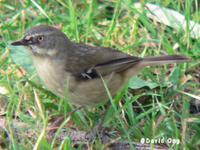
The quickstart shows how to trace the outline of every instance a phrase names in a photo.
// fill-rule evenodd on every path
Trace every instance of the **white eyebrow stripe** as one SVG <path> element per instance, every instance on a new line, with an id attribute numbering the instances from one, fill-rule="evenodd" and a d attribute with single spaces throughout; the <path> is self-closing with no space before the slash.
<path id="1" fill-rule="evenodd" d="M 26 40 L 30 40 L 32 36 L 28 35 L 26 35 L 24 39 Z"/>
<path id="2" fill-rule="evenodd" d="M 24 36 L 28 37 L 29 40 L 31 38 L 29 37 L 34 37 L 44 35 L 48 35 L 52 33 L 53 32 L 43 32 L 45 33 L 40 34 L 42 33 L 28 33 Z M 25 37 L 25 39 L 26 39 L 26 38 Z"/>

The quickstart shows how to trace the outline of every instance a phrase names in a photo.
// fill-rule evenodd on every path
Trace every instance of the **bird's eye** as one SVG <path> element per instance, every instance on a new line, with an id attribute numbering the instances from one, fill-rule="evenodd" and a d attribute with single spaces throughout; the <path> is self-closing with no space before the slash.
<path id="1" fill-rule="evenodd" d="M 40 41 L 41 41 L 45 38 L 43 36 L 39 36 L 38 39 Z"/>

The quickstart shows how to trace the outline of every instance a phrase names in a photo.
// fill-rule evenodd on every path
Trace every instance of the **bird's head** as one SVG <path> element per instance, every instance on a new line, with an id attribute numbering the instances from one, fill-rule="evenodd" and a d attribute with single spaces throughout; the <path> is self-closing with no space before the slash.
<path id="1" fill-rule="evenodd" d="M 69 41 L 65 34 L 63 33 L 59 30 L 58 29 L 51 26 L 45 25 L 39 25 L 41 26 L 36 26 L 32 28 L 27 31 L 22 39 L 18 41 L 11 43 L 12 45 L 17 46 L 27 46 L 34 55 L 42 55 L 53 56 L 64 50 L 66 48 L 67 48 Z"/>

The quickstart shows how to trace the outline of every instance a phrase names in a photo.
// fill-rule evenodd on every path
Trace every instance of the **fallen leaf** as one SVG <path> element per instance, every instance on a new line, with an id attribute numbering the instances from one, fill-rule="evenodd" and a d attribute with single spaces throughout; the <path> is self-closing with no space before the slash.
<path id="1" fill-rule="evenodd" d="M 185 16 L 178 12 L 171 9 L 165 8 L 154 4 L 146 3 L 144 8 L 146 8 L 146 12 L 148 17 L 160 23 L 162 23 L 175 29 L 179 31 L 185 30 L 183 31 L 187 32 L 187 21 L 185 17 Z M 199 38 L 200 36 L 200 24 L 197 24 L 199 23 L 193 21 L 189 21 L 189 28 L 190 34 L 192 38 Z M 137 10 L 141 12 L 141 11 L 145 9 L 143 9 L 143 4 L 142 4 L 139 2 L 138 2 L 134 4 L 134 5 Z"/>
<path id="2" fill-rule="evenodd" d="M 10 54 L 13 60 L 17 65 L 21 65 L 29 74 L 33 74 L 35 72 L 35 68 L 34 67 L 33 62 L 29 53 L 24 47 L 20 46 L 18 47 L 10 46 L 11 52 L 10 50 Z"/>
<path id="3" fill-rule="evenodd" d="M 15 73 L 18 77 L 22 77 L 26 75 L 26 71 L 21 67 L 19 67 L 15 72 Z"/>
<path id="4" fill-rule="evenodd" d="M 5 87 L 4 86 L 0 86 L 0 94 L 5 95 L 9 94 L 9 90 Z"/>
<path id="5" fill-rule="evenodd" d="M 153 82 L 145 81 L 137 77 L 132 77 L 130 80 L 129 84 L 129 88 L 134 89 L 138 89 L 144 87 L 149 87 L 151 89 L 155 88 L 159 86 L 158 84 Z"/>
<path id="6" fill-rule="evenodd" d="M 191 75 L 184 75 L 181 79 L 181 84 L 185 84 L 186 83 L 193 78 L 192 77 Z"/>

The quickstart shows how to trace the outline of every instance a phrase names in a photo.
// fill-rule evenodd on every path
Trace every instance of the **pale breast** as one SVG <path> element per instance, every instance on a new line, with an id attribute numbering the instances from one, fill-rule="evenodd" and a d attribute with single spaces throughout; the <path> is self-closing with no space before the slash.
<path id="1" fill-rule="evenodd" d="M 69 76 L 70 79 L 70 75 L 67 75 L 67 74 L 64 70 L 62 66 L 57 64 L 56 62 L 51 60 L 52 59 L 46 58 L 35 57 L 34 59 L 34 63 L 38 74 L 40 78 L 44 83 L 47 87 L 47 88 L 56 94 L 63 96 L 64 95 L 65 81 Z"/>

